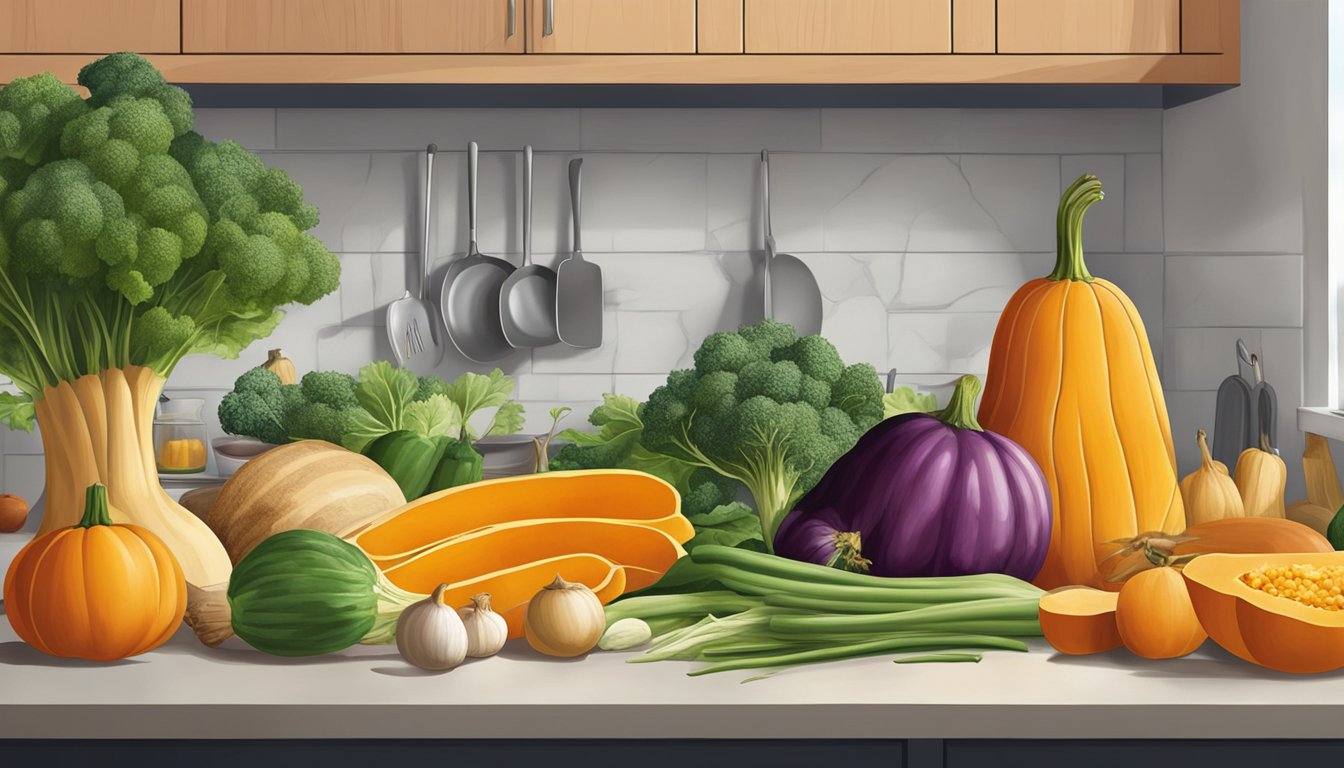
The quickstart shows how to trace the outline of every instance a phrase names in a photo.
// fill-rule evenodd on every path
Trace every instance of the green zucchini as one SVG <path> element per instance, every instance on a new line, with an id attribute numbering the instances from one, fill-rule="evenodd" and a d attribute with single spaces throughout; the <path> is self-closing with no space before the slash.
<path id="1" fill-rule="evenodd" d="M 364 453 L 387 472 L 397 483 L 408 501 L 421 498 L 430 488 L 447 447 L 446 438 L 432 438 L 404 430 L 398 430 L 379 437 L 366 448 Z"/>
<path id="2" fill-rule="evenodd" d="M 396 619 L 402 609 L 424 596 L 400 590 L 387 581 L 362 551 L 332 534 L 300 528 L 273 535 L 252 549 L 233 570 L 227 592 L 233 632 L 257 650 L 277 656 L 312 656 L 339 651 L 359 643 L 386 643 L 394 641 Z"/>

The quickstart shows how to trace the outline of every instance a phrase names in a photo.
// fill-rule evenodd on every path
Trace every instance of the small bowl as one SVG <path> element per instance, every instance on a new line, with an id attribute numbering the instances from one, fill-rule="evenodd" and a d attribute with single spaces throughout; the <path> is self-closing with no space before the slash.
<path id="1" fill-rule="evenodd" d="M 221 477 L 230 477 L 244 464 L 251 459 L 277 446 L 265 443 L 254 439 L 229 436 L 212 439 L 212 446 L 215 458 L 217 474 Z"/>
<path id="2" fill-rule="evenodd" d="M 517 434 L 518 435 L 491 436 L 479 439 L 473 445 L 483 458 L 483 478 L 488 479 L 530 474 L 535 470 L 536 458 L 533 435 Z"/>

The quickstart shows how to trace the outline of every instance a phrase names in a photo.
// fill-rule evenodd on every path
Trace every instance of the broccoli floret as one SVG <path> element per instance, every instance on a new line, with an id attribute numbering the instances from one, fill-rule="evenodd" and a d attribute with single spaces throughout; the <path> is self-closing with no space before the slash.
<path id="1" fill-rule="evenodd" d="M 234 390 L 223 397 L 218 409 L 218 415 L 222 429 L 229 434 L 254 438 L 266 443 L 279 444 L 289 442 L 286 426 L 286 399 L 279 378 L 271 371 L 258 367 L 245 372 L 235 382 Z"/>
<path id="2" fill-rule="evenodd" d="M 317 210 L 303 200 L 302 190 L 281 170 L 265 168 L 261 160 L 233 142 L 211 143 L 193 131 L 192 102 L 184 90 L 167 84 L 152 64 L 133 53 L 118 53 L 90 63 L 79 74 L 79 83 L 90 91 L 87 100 L 50 74 L 17 79 L 0 88 L 0 274 L 13 288 L 0 297 L 0 326 L 19 353 L 0 356 L 0 369 L 27 393 L 109 369 L 143 365 L 166 377 L 186 354 L 203 353 L 232 358 L 252 342 L 269 334 L 280 320 L 279 307 L 294 302 L 310 304 L 338 287 L 339 263 L 308 231 L 318 223 Z M 29 327 L 33 318 L 49 318 L 40 335 Z"/>
<path id="3" fill-rule="evenodd" d="M 353 427 L 356 419 L 362 411 L 356 407 L 336 408 L 321 402 L 305 402 L 287 415 L 287 437 L 292 440 L 313 439 L 321 440 L 340 445 L 343 438 Z"/>
<path id="4" fill-rule="evenodd" d="M 695 368 L 672 373 L 666 385 L 655 390 L 642 412 L 642 446 L 745 484 L 754 499 L 766 542 L 772 542 L 776 527 L 799 497 L 819 481 L 822 474 L 883 416 L 883 392 L 873 367 L 864 363 L 845 367 L 834 347 L 820 336 L 798 338 L 790 326 L 769 319 L 733 333 L 717 333 L 708 337 L 694 356 Z"/>
<path id="5" fill-rule="evenodd" d="M 310 402 L 323 404 L 336 409 L 355 408 L 358 404 L 356 393 L 357 381 L 352 377 L 344 373 L 329 371 L 313 371 L 304 375 L 300 383 L 303 397 Z"/>

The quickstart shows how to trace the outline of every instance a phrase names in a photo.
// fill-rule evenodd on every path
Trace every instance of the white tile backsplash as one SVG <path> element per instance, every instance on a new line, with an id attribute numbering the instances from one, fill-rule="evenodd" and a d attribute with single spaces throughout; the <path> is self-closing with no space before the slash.
<path id="1" fill-rule="evenodd" d="M 779 249 L 800 257 L 815 273 L 823 298 L 823 330 L 848 362 L 866 362 L 945 398 L 957 374 L 984 372 L 999 311 L 1022 283 L 1047 274 L 1055 260 L 1055 212 L 1061 187 L 1077 169 L 1102 175 L 1109 199 L 1089 213 L 1085 243 L 1092 271 L 1121 285 L 1142 313 L 1157 355 L 1175 338 L 1170 388 L 1181 393 L 1203 384 L 1181 331 L 1218 324 L 1261 326 L 1300 324 L 1300 298 L 1289 289 L 1301 272 L 1297 257 L 1235 257 L 1214 264 L 1163 256 L 1162 112 L 1158 110 L 775 109 L 744 110 L 428 109 L 360 110 L 201 110 L 197 124 L 211 139 L 235 138 L 292 174 L 323 213 L 316 233 L 343 261 L 342 288 L 313 307 L 293 309 L 273 338 L 257 342 L 236 361 L 189 357 L 171 377 L 172 392 L 211 398 L 209 412 L 235 377 L 279 346 L 303 369 L 356 371 L 371 360 L 391 358 L 385 327 L 385 306 L 417 285 L 422 240 L 424 144 L 437 142 L 429 301 L 437 307 L 439 281 L 447 264 L 467 251 L 466 141 L 481 141 L 479 235 L 481 250 L 519 264 L 522 247 L 520 148 L 529 141 L 536 147 L 534 245 L 536 262 L 554 266 L 571 251 L 571 215 L 567 170 L 570 158 L 584 156 L 583 244 L 605 275 L 605 344 L 591 351 L 559 346 L 517 353 L 494 365 L 470 364 L 445 342 L 444 376 L 499 367 L 518 378 L 516 396 L 526 404 L 528 430 L 548 428 L 550 406 L 575 406 L 567 426 L 580 426 L 605 391 L 644 399 L 676 368 L 687 367 L 704 336 L 760 317 L 761 201 L 759 149 L 771 148 L 774 227 Z M 1 442 L 7 460 L 41 453 L 38 437 L 10 433 Z M 1276 297 L 1274 303 L 1214 301 L 1243 284 Z M 1174 268 L 1188 287 L 1163 279 Z"/>
<path id="2" fill-rule="evenodd" d="M 1172 255 L 1167 257 L 1166 274 L 1165 323 L 1171 327 L 1250 326 L 1273 327 L 1302 327 L 1302 257 L 1295 255 L 1230 255 Z"/>

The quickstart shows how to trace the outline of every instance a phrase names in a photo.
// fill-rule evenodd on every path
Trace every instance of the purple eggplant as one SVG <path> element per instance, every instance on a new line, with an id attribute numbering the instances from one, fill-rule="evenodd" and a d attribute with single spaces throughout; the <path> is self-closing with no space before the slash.
<path id="1" fill-rule="evenodd" d="M 982 429 L 975 419 L 975 403 L 981 387 L 978 377 L 962 376 L 946 409 L 932 414 L 908 413 L 880 422 L 830 468 L 817 485 L 799 501 L 780 526 L 774 542 L 776 555 L 885 577 L 962 575 L 998 572 L 1031 581 L 1044 562 L 1051 532 L 1052 506 L 1050 490 L 1036 461 L 1015 441 Z"/>

